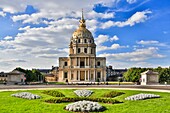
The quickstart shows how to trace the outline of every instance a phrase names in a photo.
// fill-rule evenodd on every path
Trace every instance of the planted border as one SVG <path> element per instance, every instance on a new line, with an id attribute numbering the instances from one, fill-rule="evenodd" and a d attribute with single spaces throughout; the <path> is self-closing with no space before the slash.
<path id="1" fill-rule="evenodd" d="M 94 98 L 80 97 L 71 98 L 69 97 L 65 97 L 61 98 L 53 98 L 45 100 L 45 102 L 50 103 L 59 103 L 72 102 L 81 101 L 85 100 L 90 101 L 98 102 L 112 104 L 119 103 L 123 103 L 123 102 L 113 99 L 108 98 L 110 99 L 104 98 Z"/>
<path id="2" fill-rule="evenodd" d="M 111 98 L 115 98 L 113 97 L 119 96 L 126 93 L 122 92 L 110 91 L 112 92 L 106 93 L 101 97 Z"/>
<path id="3" fill-rule="evenodd" d="M 64 97 L 66 96 L 62 93 L 58 91 L 54 90 L 45 90 L 47 91 L 43 91 L 42 93 L 55 97 Z"/>

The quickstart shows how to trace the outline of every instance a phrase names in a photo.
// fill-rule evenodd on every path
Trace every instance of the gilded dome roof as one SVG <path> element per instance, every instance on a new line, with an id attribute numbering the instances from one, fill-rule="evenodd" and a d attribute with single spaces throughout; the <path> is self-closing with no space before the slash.
<path id="1" fill-rule="evenodd" d="M 93 38 L 92 33 L 87 29 L 86 28 L 85 20 L 83 16 L 83 11 L 82 13 L 82 17 L 80 21 L 79 20 L 80 23 L 79 28 L 76 30 L 74 32 L 72 36 L 74 39 L 81 38 Z"/>
<path id="2" fill-rule="evenodd" d="M 74 32 L 72 36 L 74 38 L 93 38 L 92 34 L 89 30 L 84 27 L 80 27 L 75 31 Z"/>

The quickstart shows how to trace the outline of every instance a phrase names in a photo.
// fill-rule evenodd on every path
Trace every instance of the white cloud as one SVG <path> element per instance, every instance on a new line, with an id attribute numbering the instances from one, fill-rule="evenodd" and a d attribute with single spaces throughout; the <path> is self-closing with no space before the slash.
<path id="1" fill-rule="evenodd" d="M 111 38 L 110 39 L 111 43 L 112 41 L 116 41 L 120 39 L 116 36 L 118 35 L 115 35 Z"/>
<path id="2" fill-rule="evenodd" d="M 14 22 L 24 20 L 29 18 L 30 16 L 28 14 L 24 14 L 22 15 L 17 15 L 12 17 L 12 19 Z"/>
<path id="3" fill-rule="evenodd" d="M 118 44 L 113 44 L 110 46 L 103 46 L 101 45 L 97 46 L 97 52 L 101 51 L 110 50 L 114 50 L 122 48 L 128 48 L 128 46 L 121 46 Z"/>
<path id="4" fill-rule="evenodd" d="M 153 13 L 151 11 L 147 10 L 144 11 L 140 12 L 137 12 L 134 14 L 127 20 L 123 22 L 119 21 L 116 22 L 112 21 L 108 21 L 104 23 L 101 24 L 101 28 L 105 29 L 108 28 L 112 27 L 113 26 L 123 27 L 126 26 L 132 26 L 138 23 L 140 23 L 145 22 L 148 18 L 147 14 Z"/>
<path id="5" fill-rule="evenodd" d="M 8 40 L 13 39 L 13 37 L 11 36 L 7 36 L 3 39 Z"/>
<path id="6" fill-rule="evenodd" d="M 155 46 L 164 46 L 168 47 L 170 46 L 165 43 L 161 43 L 158 41 L 154 40 L 150 40 L 146 41 L 142 40 L 141 41 L 137 41 L 136 43 L 142 45 Z"/>
<path id="7" fill-rule="evenodd" d="M 0 16 L 5 17 L 6 15 L 7 14 L 2 11 L 0 11 Z"/>
<path id="8" fill-rule="evenodd" d="M 136 62 L 148 60 L 154 58 L 163 58 L 166 56 L 164 55 L 158 54 L 158 48 L 152 47 L 148 47 L 150 48 L 140 49 L 136 49 L 135 51 L 122 53 L 112 54 L 108 54 L 106 53 L 98 55 L 100 56 L 104 56 L 108 58 L 109 59 L 115 60 L 126 61 L 134 62 L 134 61 Z"/>
<path id="9" fill-rule="evenodd" d="M 87 13 L 87 18 L 102 18 L 106 19 L 110 18 L 114 18 L 115 13 L 114 12 L 108 13 L 98 13 L 92 10 L 92 11 Z"/>
<path id="10" fill-rule="evenodd" d="M 109 40 L 109 36 L 107 35 L 99 35 L 96 39 L 95 37 L 95 42 L 97 45 L 101 45 L 103 43 L 108 41 Z"/>
<path id="11" fill-rule="evenodd" d="M 137 0 L 125 0 L 130 4 L 132 4 L 137 2 Z"/>
<path id="12" fill-rule="evenodd" d="M 110 41 L 111 43 L 114 39 L 115 41 L 119 39 L 116 35 L 112 37 L 110 37 L 107 35 L 99 35 L 96 39 L 95 37 L 95 42 L 97 45 L 97 52 L 107 50 L 115 50 L 121 48 L 126 48 L 129 46 L 121 46 L 118 44 L 113 44 L 110 46 L 104 46 L 103 43 L 108 42 Z"/>

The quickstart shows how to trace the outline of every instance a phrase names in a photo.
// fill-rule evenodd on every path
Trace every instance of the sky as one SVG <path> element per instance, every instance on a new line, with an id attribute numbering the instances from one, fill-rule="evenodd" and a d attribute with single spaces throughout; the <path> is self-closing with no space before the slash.
<path id="1" fill-rule="evenodd" d="M 58 66 L 58 58 L 68 56 L 68 46 L 73 33 L 78 27 L 82 9 L 84 10 L 84 17 L 86 20 L 86 26 L 92 33 L 97 45 L 97 56 L 102 57 L 106 57 L 107 66 L 111 65 L 115 68 L 145 67 L 156 67 L 160 66 L 165 67 L 170 67 L 170 1 L 168 0 L 64 0 L 15 0 L 0 0 L 0 71 L 8 72 L 17 67 L 21 67 L 25 69 L 30 69 L 34 68 L 39 69 L 45 69 L 50 68 L 53 66 Z"/>

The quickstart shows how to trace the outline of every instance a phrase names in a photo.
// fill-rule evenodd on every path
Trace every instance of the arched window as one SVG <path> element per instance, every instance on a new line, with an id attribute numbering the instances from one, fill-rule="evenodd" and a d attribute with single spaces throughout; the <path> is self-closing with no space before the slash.
<path id="1" fill-rule="evenodd" d="M 91 40 L 88 41 L 91 43 Z"/>
<path id="2" fill-rule="evenodd" d="M 84 53 L 87 53 L 87 48 L 84 48 Z"/>
<path id="3" fill-rule="evenodd" d="M 91 54 L 93 54 L 93 49 L 91 49 Z"/>
<path id="4" fill-rule="evenodd" d="M 80 53 L 81 52 L 79 47 L 78 49 L 78 53 Z"/>
<path id="5" fill-rule="evenodd" d="M 78 39 L 78 43 L 80 43 L 80 39 Z"/>
<path id="6" fill-rule="evenodd" d="M 67 66 L 67 62 L 65 62 L 64 66 Z"/>
<path id="7" fill-rule="evenodd" d="M 84 43 L 87 43 L 87 41 L 88 40 L 84 39 Z"/>

